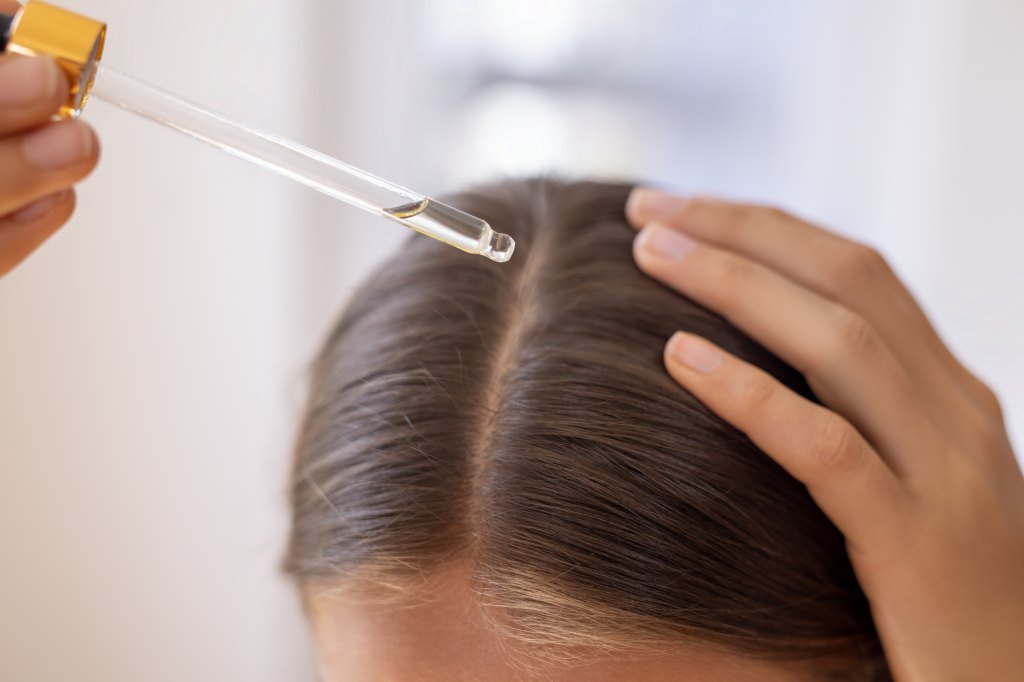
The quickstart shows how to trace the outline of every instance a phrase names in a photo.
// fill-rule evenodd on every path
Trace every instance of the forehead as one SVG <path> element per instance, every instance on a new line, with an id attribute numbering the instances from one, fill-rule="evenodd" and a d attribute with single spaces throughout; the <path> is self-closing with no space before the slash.
<path id="1" fill-rule="evenodd" d="M 611 655 L 583 647 L 553 662 L 529 657 L 495 629 L 465 577 L 454 573 L 438 581 L 427 593 L 414 599 L 379 601 L 344 593 L 310 595 L 307 601 L 323 682 L 542 682 L 680 682 L 712 680 L 719 682 L 747 682 L 770 680 L 777 682 L 809 682 L 806 675 L 776 663 L 753 661 L 727 653 L 680 644 L 679 648 L 642 656 Z"/>

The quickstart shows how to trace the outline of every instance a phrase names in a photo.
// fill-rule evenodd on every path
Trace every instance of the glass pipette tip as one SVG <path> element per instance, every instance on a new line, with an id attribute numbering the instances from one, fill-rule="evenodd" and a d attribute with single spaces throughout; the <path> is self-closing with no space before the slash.
<path id="1" fill-rule="evenodd" d="M 512 237 L 494 231 L 487 222 L 452 207 L 389 182 L 331 157 L 288 140 L 251 129 L 100 64 L 91 93 L 95 97 L 207 143 L 237 157 L 261 166 L 332 197 L 394 221 L 423 234 L 467 252 L 484 256 L 496 262 L 507 262 L 516 247 Z"/>

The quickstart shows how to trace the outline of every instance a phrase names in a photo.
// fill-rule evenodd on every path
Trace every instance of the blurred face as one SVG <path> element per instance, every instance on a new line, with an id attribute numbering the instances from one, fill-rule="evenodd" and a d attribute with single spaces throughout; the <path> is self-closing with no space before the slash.
<path id="1" fill-rule="evenodd" d="M 726 682 L 808 682 L 811 678 L 779 664 L 752 661 L 725 653 L 683 646 L 676 651 L 632 658 L 580 654 L 589 662 L 581 664 L 537 663 L 526 669 L 521 656 L 517 665 L 514 646 L 488 625 L 479 602 L 465 577 L 454 572 L 442 577 L 428 596 L 409 604 L 375 603 L 338 596 L 315 596 L 308 603 L 324 682 L 583 682 L 674 682 L 703 681 Z"/>

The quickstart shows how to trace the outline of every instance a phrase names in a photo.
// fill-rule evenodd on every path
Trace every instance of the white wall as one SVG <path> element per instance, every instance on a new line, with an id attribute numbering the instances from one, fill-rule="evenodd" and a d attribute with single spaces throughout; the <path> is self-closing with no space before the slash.
<path id="1" fill-rule="evenodd" d="M 1002 393 L 1019 443 L 1024 442 L 1024 266 L 1024 237 L 1017 197 L 1024 186 L 1024 91 L 1019 74 L 1024 7 L 1013 0 L 796 3 L 646 0 L 585 2 L 591 12 L 573 13 L 555 3 L 483 2 L 184 0 L 172 4 L 66 0 L 65 5 L 110 21 L 109 63 L 225 112 L 292 137 L 417 189 L 433 193 L 513 167 L 657 178 L 676 186 L 746 195 L 779 203 L 882 246 L 915 288 L 956 350 Z M 294 422 L 302 406 L 305 366 L 354 282 L 405 236 L 404 231 L 97 102 L 86 115 L 104 137 L 103 167 L 82 187 L 79 212 L 70 226 L 0 286 L 0 680 L 312 680 L 303 622 L 292 593 L 277 571 L 286 531 L 285 475 Z M 534 95 L 516 101 L 535 117 L 501 118 L 467 88 L 468 51 L 483 49 L 492 73 L 519 45 L 524 57 L 513 76 Z M 518 37 L 494 50 L 457 38 L 492 20 L 487 12 L 503 12 Z M 553 89 L 536 82 L 555 73 L 537 55 L 568 17 L 582 36 L 573 51 L 548 49 L 546 58 L 563 65 Z M 573 80 L 574 62 L 590 75 L 616 71 L 606 91 Z M 648 94 L 639 98 L 620 88 L 629 75 L 629 54 Z M 418 21 L 416 11 L 443 12 L 441 27 Z M 613 54 L 604 63 L 586 51 L 603 42 Z"/>

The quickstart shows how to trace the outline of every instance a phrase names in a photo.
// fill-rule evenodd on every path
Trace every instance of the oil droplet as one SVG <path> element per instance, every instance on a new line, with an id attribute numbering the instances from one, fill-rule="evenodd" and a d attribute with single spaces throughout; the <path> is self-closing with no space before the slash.
<path id="1" fill-rule="evenodd" d="M 426 210 L 430 203 L 430 198 L 425 198 L 421 201 L 402 205 L 393 208 L 385 209 L 385 213 L 400 219 L 404 219 L 416 216 Z"/>

